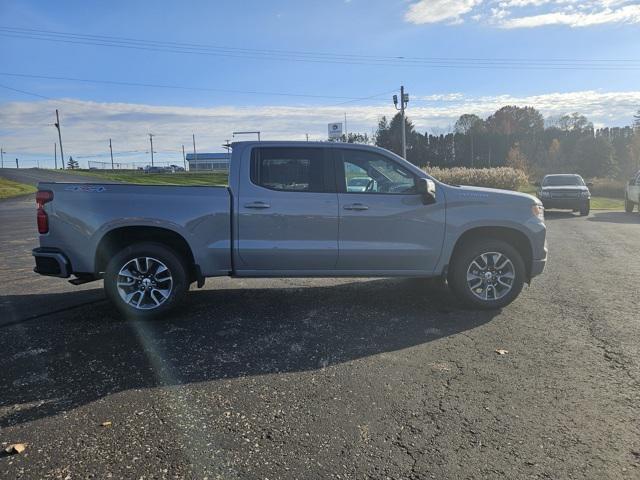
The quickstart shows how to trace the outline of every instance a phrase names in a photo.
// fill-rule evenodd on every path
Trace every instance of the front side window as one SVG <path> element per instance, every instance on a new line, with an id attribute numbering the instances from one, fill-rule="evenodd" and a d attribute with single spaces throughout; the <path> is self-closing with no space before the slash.
<path id="1" fill-rule="evenodd" d="M 323 150 L 316 148 L 295 148 L 261 147 L 253 150 L 251 165 L 251 179 L 254 184 L 273 190 L 295 192 L 324 192 L 323 171 Z"/>
<path id="2" fill-rule="evenodd" d="M 415 177 L 412 173 L 394 161 L 376 153 L 360 150 L 345 149 L 338 151 L 338 167 L 342 170 L 341 177 L 344 183 L 342 191 L 350 193 L 412 194 L 416 192 Z"/>

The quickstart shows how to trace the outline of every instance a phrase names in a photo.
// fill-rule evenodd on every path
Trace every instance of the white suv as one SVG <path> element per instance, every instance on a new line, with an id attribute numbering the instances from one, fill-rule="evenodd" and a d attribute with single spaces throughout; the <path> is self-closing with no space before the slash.
<path id="1" fill-rule="evenodd" d="M 630 214 L 633 210 L 635 205 L 637 205 L 640 212 L 640 170 L 630 179 L 626 187 L 625 198 L 625 211 Z"/>

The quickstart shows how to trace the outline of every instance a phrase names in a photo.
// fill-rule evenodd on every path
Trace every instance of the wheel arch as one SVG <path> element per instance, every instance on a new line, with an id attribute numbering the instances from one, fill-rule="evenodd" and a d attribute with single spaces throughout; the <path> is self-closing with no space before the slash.
<path id="1" fill-rule="evenodd" d="M 119 251 L 132 244 L 143 242 L 151 242 L 164 245 L 172 250 L 185 261 L 187 272 L 191 281 L 197 280 L 201 276 L 191 246 L 181 234 L 167 228 L 150 226 L 124 226 L 115 228 L 104 234 L 97 245 L 94 263 L 94 268 L 96 275 L 104 272 L 110 259 Z"/>
<path id="2" fill-rule="evenodd" d="M 498 226 L 481 226 L 471 228 L 463 232 L 457 239 L 451 254 L 449 263 L 453 262 L 465 244 L 480 239 L 494 239 L 504 241 L 514 247 L 521 256 L 525 265 L 527 281 L 531 278 L 531 268 L 533 260 L 533 249 L 530 241 L 526 234 L 514 228 Z"/>

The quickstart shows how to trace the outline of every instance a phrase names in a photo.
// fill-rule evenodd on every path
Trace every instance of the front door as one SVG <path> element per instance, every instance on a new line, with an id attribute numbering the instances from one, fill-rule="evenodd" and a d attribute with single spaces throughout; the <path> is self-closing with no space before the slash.
<path id="1" fill-rule="evenodd" d="M 411 275 L 432 274 L 440 256 L 445 228 L 444 204 L 442 200 L 433 204 L 425 205 L 423 195 L 416 193 L 416 175 L 397 160 L 369 150 L 351 148 L 335 149 L 336 172 L 339 206 L 339 246 L 338 269 L 385 274 L 407 274 Z"/>
<path id="2" fill-rule="evenodd" d="M 238 230 L 238 251 L 241 264 L 236 266 L 238 271 L 263 273 L 292 271 L 301 273 L 321 271 L 335 268 L 338 252 L 338 201 L 334 186 L 333 169 L 326 158 L 326 148 L 286 147 L 257 147 L 252 150 L 248 175 L 243 176 L 239 193 Z"/>

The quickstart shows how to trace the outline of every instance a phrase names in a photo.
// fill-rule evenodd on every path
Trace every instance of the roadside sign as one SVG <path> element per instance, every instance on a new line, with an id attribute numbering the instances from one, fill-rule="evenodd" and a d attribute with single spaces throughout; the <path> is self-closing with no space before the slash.
<path id="1" fill-rule="evenodd" d="M 341 138 L 343 133 L 342 128 L 342 123 L 329 123 L 328 126 L 328 138 L 331 139 L 336 139 Z"/>

